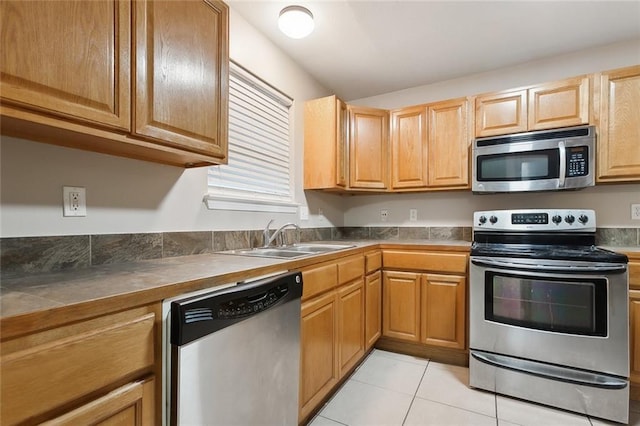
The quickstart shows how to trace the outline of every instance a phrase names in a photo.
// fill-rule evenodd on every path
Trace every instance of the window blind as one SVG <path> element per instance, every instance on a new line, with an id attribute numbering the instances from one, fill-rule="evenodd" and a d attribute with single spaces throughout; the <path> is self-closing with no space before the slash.
<path id="1" fill-rule="evenodd" d="M 228 165 L 209 166 L 208 175 L 209 195 L 256 201 L 292 202 L 292 189 L 290 165 L 290 143 L 289 136 L 291 99 L 231 60 L 229 83 L 229 124 Z"/>

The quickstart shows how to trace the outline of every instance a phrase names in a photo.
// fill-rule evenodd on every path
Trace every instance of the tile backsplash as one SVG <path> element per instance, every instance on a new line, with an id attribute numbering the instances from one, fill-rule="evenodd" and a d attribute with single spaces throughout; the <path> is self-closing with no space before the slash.
<path id="1" fill-rule="evenodd" d="M 2 279 L 28 274 L 44 273 L 86 268 L 93 266 L 208 253 L 261 246 L 263 242 L 262 230 L 242 230 L 238 231 L 209 231 L 91 235 L 5 238 L 0 239 L 0 270 Z M 286 243 L 317 241 L 344 240 L 455 240 L 472 241 L 472 227 L 341 227 L 337 228 L 303 228 L 299 231 L 291 229 L 285 232 Z M 598 228 L 596 234 L 596 244 L 614 247 L 640 247 L 640 228 Z"/>

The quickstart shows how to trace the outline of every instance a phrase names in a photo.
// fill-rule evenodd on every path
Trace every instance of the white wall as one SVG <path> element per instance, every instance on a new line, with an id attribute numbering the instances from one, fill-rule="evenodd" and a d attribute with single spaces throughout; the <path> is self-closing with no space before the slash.
<path id="1" fill-rule="evenodd" d="M 256 229 L 264 227 L 270 218 L 276 218 L 277 225 L 290 221 L 298 222 L 297 215 L 206 210 L 201 198 L 206 192 L 206 168 L 184 170 L 179 168 L 16 139 L 2 136 L 0 143 L 0 236 L 7 237 L 142 232 L 191 231 L 203 230 Z M 292 135 L 293 139 L 293 171 L 295 179 L 295 201 L 304 205 L 308 202 L 302 189 L 303 122 L 303 105 L 305 100 L 327 95 L 327 90 L 318 83 L 251 26 L 231 8 L 230 15 L 230 56 L 243 66 L 294 98 Z M 341 226 L 343 218 L 339 198 L 324 194 L 310 194 L 308 203 L 313 206 L 314 213 L 321 207 L 325 216 L 313 216 L 301 226 Z M 63 185 L 86 187 L 88 216 L 84 218 L 62 218 L 62 189 Z"/>
<path id="2" fill-rule="evenodd" d="M 630 220 L 630 204 L 640 202 L 640 184 L 599 186 L 582 190 L 551 193 L 507 194 L 497 195 L 474 195 L 469 192 L 436 192 L 416 194 L 358 196 L 345 199 L 345 226 L 471 226 L 473 211 L 489 209 L 532 208 L 588 208 L 596 210 L 598 226 L 627 227 L 639 227 L 640 222 Z M 422 86 L 350 102 L 354 104 L 390 109 L 494 91 L 547 82 L 574 76 L 632 65 L 640 64 L 640 39 L 530 63 L 430 85 Z M 409 222 L 409 208 L 418 208 L 418 222 Z M 389 220 L 383 223 L 380 219 L 380 209 L 389 209 Z"/>

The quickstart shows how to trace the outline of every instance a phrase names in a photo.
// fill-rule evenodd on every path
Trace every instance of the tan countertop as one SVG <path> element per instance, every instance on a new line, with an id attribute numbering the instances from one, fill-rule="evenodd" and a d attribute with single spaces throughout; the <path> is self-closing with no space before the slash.
<path id="1" fill-rule="evenodd" d="M 160 301 L 186 292 L 213 287 L 232 282 L 254 278 L 266 274 L 300 268 L 377 248 L 396 248 L 456 251 L 468 251 L 471 243 L 464 241 L 436 241 L 432 240 L 398 241 L 332 241 L 327 243 L 353 244 L 353 248 L 322 254 L 291 259 L 282 259 L 242 256 L 214 253 L 102 266 L 64 272 L 26 276 L 3 280 L 0 286 L 0 325 L 3 339 L 66 323 Z"/>

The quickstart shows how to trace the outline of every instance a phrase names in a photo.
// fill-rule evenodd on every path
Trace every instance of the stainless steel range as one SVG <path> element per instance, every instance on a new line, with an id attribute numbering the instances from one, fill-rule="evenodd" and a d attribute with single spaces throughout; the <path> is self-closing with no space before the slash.
<path id="1" fill-rule="evenodd" d="M 593 416 L 626 423 L 628 419 L 629 395 L 628 276 L 626 256 L 595 247 L 596 216 L 593 210 L 534 209 L 474 212 L 474 235 L 470 263 L 470 386 L 476 387 Z"/>

